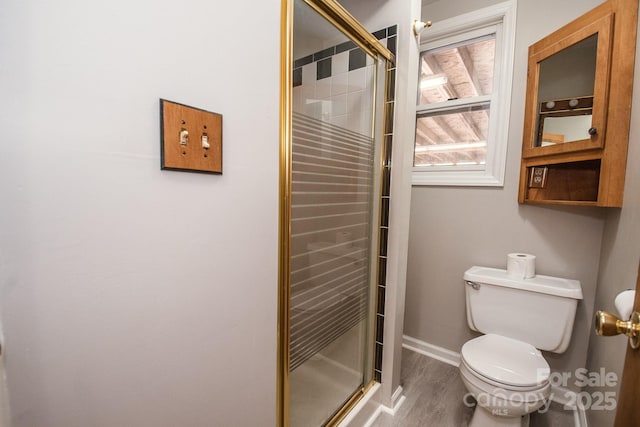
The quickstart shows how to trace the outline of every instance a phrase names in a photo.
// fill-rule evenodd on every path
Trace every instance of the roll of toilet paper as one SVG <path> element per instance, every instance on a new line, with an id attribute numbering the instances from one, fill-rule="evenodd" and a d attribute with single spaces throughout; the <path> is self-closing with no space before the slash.
<path id="1" fill-rule="evenodd" d="M 527 279 L 535 277 L 535 255 L 520 253 L 509 253 L 507 259 L 507 275 L 514 278 L 521 279 Z"/>
<path id="2" fill-rule="evenodd" d="M 634 303 L 635 297 L 635 290 L 625 290 L 617 295 L 614 301 L 615 306 L 619 314 L 621 319 L 625 321 L 629 319 L 633 310 Z"/>

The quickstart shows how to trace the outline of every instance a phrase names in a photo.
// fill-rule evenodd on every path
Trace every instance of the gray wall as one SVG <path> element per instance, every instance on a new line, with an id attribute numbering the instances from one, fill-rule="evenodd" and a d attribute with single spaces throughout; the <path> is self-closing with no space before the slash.
<path id="1" fill-rule="evenodd" d="M 605 223 L 597 291 L 595 298 L 595 309 L 601 309 L 617 315 L 614 305 L 615 296 L 624 289 L 635 289 L 640 255 L 640 170 L 638 163 L 640 156 L 640 37 L 636 45 L 636 60 L 629 148 L 627 170 L 625 182 L 625 196 L 623 208 L 619 210 L 610 210 Z M 588 371 L 598 372 L 602 367 L 608 372 L 615 372 L 620 380 L 628 341 L 624 336 L 610 337 L 599 337 L 592 333 L 588 351 Z M 589 425 L 604 426 L 613 425 L 614 411 L 593 411 L 589 412 Z M 612 391 L 617 393 L 620 383 L 615 387 L 599 387 L 590 389 L 589 392 L 603 392 Z"/>
<path id="2" fill-rule="evenodd" d="M 14 427 L 274 425 L 275 421 L 277 296 L 280 1 L 224 2 L 193 0 L 34 1 L 5 0 L 0 15 L 0 189 L 0 301 L 8 379 Z M 223 117 L 223 176 L 160 171 L 159 97 L 222 113 Z"/>
<path id="3" fill-rule="evenodd" d="M 507 252 L 530 252 L 537 256 L 536 271 L 541 274 L 579 279 L 583 285 L 584 300 L 579 303 L 571 347 L 562 355 L 546 354 L 552 369 L 566 371 L 585 366 L 589 341 L 600 259 L 602 234 L 606 224 L 607 211 L 603 209 L 576 207 L 548 207 L 517 204 L 517 197 L 526 87 L 527 48 L 531 44 L 598 4 L 596 0 L 559 2 L 551 0 L 518 2 L 515 62 L 506 174 L 504 188 L 475 188 L 415 186 L 412 193 L 406 309 L 404 333 L 411 337 L 458 352 L 465 341 L 475 336 L 466 324 L 462 275 L 471 265 L 478 265 L 505 268 Z M 442 0 L 423 7 L 422 18 L 437 21 L 493 4 L 498 1 L 450 1 Z"/>

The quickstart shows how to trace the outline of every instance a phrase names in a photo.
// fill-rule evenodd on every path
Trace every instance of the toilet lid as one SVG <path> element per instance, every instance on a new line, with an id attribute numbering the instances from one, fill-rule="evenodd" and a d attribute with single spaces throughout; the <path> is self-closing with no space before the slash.
<path id="1" fill-rule="evenodd" d="M 549 377 L 550 371 L 548 364 L 539 351 L 531 345 L 517 340 L 493 334 L 487 334 L 469 341 L 464 344 L 461 351 L 461 356 L 468 366 L 479 374 L 490 379 L 503 384 L 520 387 L 533 386 L 544 383 Z"/>

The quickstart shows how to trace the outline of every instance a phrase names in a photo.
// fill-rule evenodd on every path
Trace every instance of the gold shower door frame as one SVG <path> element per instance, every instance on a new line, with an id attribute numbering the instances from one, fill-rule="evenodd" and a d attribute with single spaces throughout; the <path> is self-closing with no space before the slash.
<path id="1" fill-rule="evenodd" d="M 277 384 L 277 426 L 289 427 L 290 396 L 289 383 L 290 281 L 291 197 L 292 173 L 292 126 L 293 18 L 294 0 L 281 0 L 281 64 L 280 87 L 280 150 L 279 255 L 278 326 Z M 386 88 L 389 83 L 389 70 L 395 66 L 395 56 L 370 33 L 350 14 L 334 0 L 303 0 L 307 4 L 354 42 L 370 56 L 386 61 L 386 68 L 384 88 L 375 88 L 388 94 Z M 349 400 L 326 425 L 331 426 L 337 425 L 362 398 L 376 381 L 372 379 L 355 392 Z M 382 133 L 375 136 L 376 141 L 384 135 L 386 126 L 390 126 L 387 120 L 382 120 Z M 376 117 L 386 118 L 388 112 L 384 111 Z M 379 230 L 380 218 L 377 218 L 377 230 Z M 382 164 L 382 154 L 378 159 Z M 373 342 L 370 350 L 373 355 Z M 373 374 L 373 362 L 370 368 Z M 378 256 L 376 252 L 376 269 Z"/>

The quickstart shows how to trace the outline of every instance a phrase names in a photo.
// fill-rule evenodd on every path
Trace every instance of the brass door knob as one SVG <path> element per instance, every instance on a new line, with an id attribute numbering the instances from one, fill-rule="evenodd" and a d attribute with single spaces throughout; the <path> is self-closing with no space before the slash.
<path id="1" fill-rule="evenodd" d="M 607 312 L 600 310 L 596 312 L 595 325 L 595 331 L 597 335 L 606 336 L 611 336 L 620 334 L 624 334 L 628 336 L 631 347 L 635 349 L 640 348 L 640 313 L 634 311 L 628 321 L 624 321 L 613 315 Z"/>

